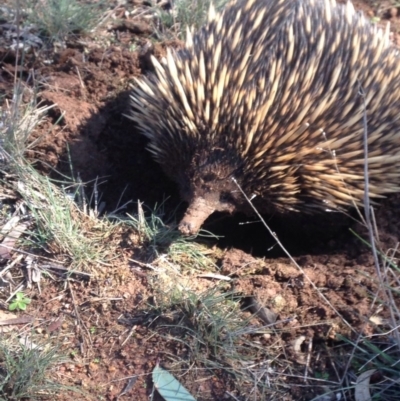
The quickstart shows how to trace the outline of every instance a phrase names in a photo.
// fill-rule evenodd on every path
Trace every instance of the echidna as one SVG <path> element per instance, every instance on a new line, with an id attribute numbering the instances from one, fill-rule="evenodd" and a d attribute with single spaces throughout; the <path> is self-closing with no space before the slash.
<path id="1" fill-rule="evenodd" d="M 185 234 L 195 234 L 209 215 L 215 211 L 247 211 L 248 204 L 232 178 L 236 181 L 261 212 L 278 211 L 299 211 L 310 212 L 342 209 L 351 205 L 362 204 L 364 189 L 364 129 L 368 130 L 369 197 L 377 198 L 400 190 L 400 57 L 389 39 L 389 28 L 384 32 L 367 21 L 350 3 L 339 5 L 333 0 L 238 0 L 231 3 L 219 14 L 211 7 L 206 25 L 195 34 L 188 33 L 185 47 L 178 51 L 168 51 L 166 59 L 161 64 L 153 57 L 156 74 L 139 80 L 132 94 L 134 119 L 143 133 L 150 139 L 149 149 L 168 175 L 178 182 L 183 197 L 190 204 L 179 228 Z"/>

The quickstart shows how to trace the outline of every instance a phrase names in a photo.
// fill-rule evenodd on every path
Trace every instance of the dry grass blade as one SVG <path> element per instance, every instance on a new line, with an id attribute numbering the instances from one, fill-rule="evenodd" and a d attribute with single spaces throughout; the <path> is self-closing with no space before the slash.
<path id="1" fill-rule="evenodd" d="M 41 106 L 36 104 L 35 99 L 26 104 L 22 104 L 22 92 L 17 85 L 15 92 L 13 102 L 6 102 L 6 107 L 0 110 L 0 146 L 4 161 L 3 164 L 14 164 L 22 163 L 26 151 L 34 147 L 39 139 L 28 144 L 28 140 L 32 133 L 41 123 L 50 109 L 55 106 Z"/>

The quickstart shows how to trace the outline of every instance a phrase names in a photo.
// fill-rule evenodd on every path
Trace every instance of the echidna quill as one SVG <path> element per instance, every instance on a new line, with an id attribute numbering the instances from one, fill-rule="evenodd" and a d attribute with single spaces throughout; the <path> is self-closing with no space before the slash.
<path id="1" fill-rule="evenodd" d="M 138 80 L 132 94 L 133 118 L 150 141 L 149 149 L 168 175 L 179 184 L 183 198 L 190 204 L 179 227 L 182 233 L 189 235 L 197 232 L 207 217 L 215 211 L 247 211 L 250 206 L 232 179 L 233 177 L 247 195 L 254 198 L 254 204 L 261 212 L 284 211 L 311 212 L 342 209 L 355 204 L 362 205 L 364 190 L 364 129 L 368 129 L 369 196 L 374 199 L 400 190 L 400 57 L 389 39 L 389 28 L 384 32 L 368 22 L 363 15 L 355 11 L 352 4 L 339 5 L 333 0 L 240 0 L 231 3 L 219 14 L 211 7 L 206 25 L 194 35 L 188 32 L 184 50 L 168 51 L 166 60 L 160 64 L 154 57 L 155 75 Z"/>

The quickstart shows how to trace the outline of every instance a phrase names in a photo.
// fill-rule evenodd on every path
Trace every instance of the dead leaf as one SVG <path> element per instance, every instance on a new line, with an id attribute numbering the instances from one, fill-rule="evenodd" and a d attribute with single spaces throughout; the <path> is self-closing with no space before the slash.
<path id="1" fill-rule="evenodd" d="M 355 388 L 355 401 L 371 401 L 372 399 L 370 392 L 370 379 L 372 375 L 376 372 L 376 369 L 371 369 L 369 370 L 364 372 L 358 376 Z"/>
<path id="2" fill-rule="evenodd" d="M 270 325 L 275 323 L 277 319 L 278 315 L 276 313 L 269 309 L 260 305 L 255 298 L 256 297 L 249 297 L 249 308 L 248 306 L 249 311 L 253 313 L 263 321 L 266 325 Z"/>
<path id="3" fill-rule="evenodd" d="M 301 350 L 301 346 L 304 342 L 306 340 L 306 336 L 300 336 L 293 340 L 292 342 L 292 346 L 294 351 L 296 355 L 296 362 L 300 364 L 306 364 L 306 354 Z"/>
<path id="4" fill-rule="evenodd" d="M 64 320 L 63 317 L 61 317 L 50 323 L 50 324 L 47 328 L 47 332 L 50 333 L 55 331 L 61 328 L 62 324 Z"/>
<path id="5" fill-rule="evenodd" d="M 0 259 L 10 259 L 11 255 L 11 251 L 14 247 L 15 244 L 18 239 L 24 232 L 28 227 L 28 223 L 19 223 L 14 226 L 8 233 L 3 240 L 0 245 Z M 4 234 L 7 232 L 6 227 L 13 219 L 17 224 L 19 221 L 19 217 L 14 216 L 3 228 L 1 232 Z"/>
<path id="6" fill-rule="evenodd" d="M 384 319 L 382 317 L 375 315 L 374 315 L 369 318 L 369 321 L 375 324 L 376 325 L 383 325 L 384 323 Z"/>

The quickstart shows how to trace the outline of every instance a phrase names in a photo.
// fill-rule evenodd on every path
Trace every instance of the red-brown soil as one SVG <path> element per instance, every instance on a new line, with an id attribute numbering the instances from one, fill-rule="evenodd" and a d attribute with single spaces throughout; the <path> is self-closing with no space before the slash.
<path id="1" fill-rule="evenodd" d="M 72 164 L 74 177 L 88 183 L 86 191 L 91 192 L 91 182 L 99 177 L 99 189 L 108 212 L 130 200 L 140 200 L 150 208 L 166 199 L 166 214 L 178 208 L 178 219 L 182 210 L 177 188 L 163 173 L 146 150 L 146 139 L 138 134 L 134 124 L 122 114 L 129 113 L 129 86 L 135 77 L 152 72 L 148 56 L 162 57 L 167 46 L 179 47 L 179 40 L 159 42 L 149 39 L 153 28 L 146 19 L 131 21 L 125 18 L 120 24 L 114 23 L 102 32 L 113 43 L 107 46 L 90 38 L 69 42 L 64 50 L 53 51 L 37 49 L 26 54 L 22 64 L 16 62 L 16 53 L 9 49 L 5 40 L 0 39 L 0 94 L 11 99 L 16 69 L 24 86 L 26 99 L 33 95 L 32 88 L 38 88 L 38 100 L 49 105 L 57 104 L 31 139 L 39 142 L 28 155 L 43 173 L 58 177 L 60 173 L 70 175 Z M 367 321 L 375 310 L 370 299 L 376 292 L 374 263 L 369 249 L 350 232 L 349 227 L 366 238 L 366 230 L 349 217 L 333 215 L 315 218 L 268 216 L 268 223 L 302 268 L 305 274 L 323 294 L 325 301 L 307 279 L 290 261 L 260 223 L 240 224 L 255 220 L 240 215 L 233 217 L 213 215 L 204 228 L 224 237 L 213 244 L 222 249 L 216 258 L 220 273 L 234 278 L 229 287 L 248 297 L 252 297 L 278 315 L 280 336 L 257 336 L 260 346 L 266 348 L 277 341 L 288 346 L 286 357 L 297 364 L 299 356 L 290 350 L 290 343 L 301 335 L 314 342 L 313 359 L 324 349 L 323 342 L 334 340 L 337 334 L 353 336 L 350 326 L 356 331 L 373 332 L 374 326 Z M 152 391 L 151 372 L 159 358 L 166 368 L 173 365 L 174 355 L 184 357 L 188 351 L 184 345 L 167 338 L 167 330 L 152 331 L 141 313 L 153 295 L 148 280 L 148 270 L 141 265 L 129 262 L 128 257 L 147 263 L 143 249 L 136 249 L 132 241 L 125 239 L 120 246 L 119 264 L 92 281 L 75 280 L 66 288 L 63 281 L 42 280 L 40 294 L 35 288 L 26 293 L 34 300 L 28 309 L 35 317 L 35 327 L 45 327 L 61 348 L 69 351 L 70 361 L 57 368 L 56 376 L 65 384 L 76 385 L 87 393 L 80 396 L 64 394 L 56 399 L 68 401 L 75 399 L 116 400 L 130 376 L 137 375 L 138 379 L 131 391 L 120 399 L 147 400 Z M 179 378 L 199 400 L 216 400 L 231 399 L 226 392 L 235 391 L 232 379 L 220 369 L 204 373 L 192 372 Z M 394 248 L 400 239 L 400 223 L 399 196 L 394 196 L 382 202 L 376 215 L 382 249 Z M 288 388 L 279 400 L 307 400 L 320 393 L 319 386 L 303 388 L 304 382 L 300 379 L 288 381 Z M 390 17 L 394 43 L 400 43 L 400 19 L 395 9 L 389 9 L 382 14 L 382 23 Z M 376 16 L 377 9 L 367 0 L 356 0 L 355 5 L 370 17 Z M 313 364 L 315 370 L 332 372 L 328 357 Z M 124 7 L 130 11 L 140 2 L 127 2 L 118 14 L 124 19 Z M 56 319 L 63 319 L 58 328 L 50 323 Z M 346 319 L 347 326 L 326 300 Z M 137 206 L 133 204 L 126 210 L 134 214 Z M 244 395 L 235 393 L 238 399 L 247 399 Z"/>

